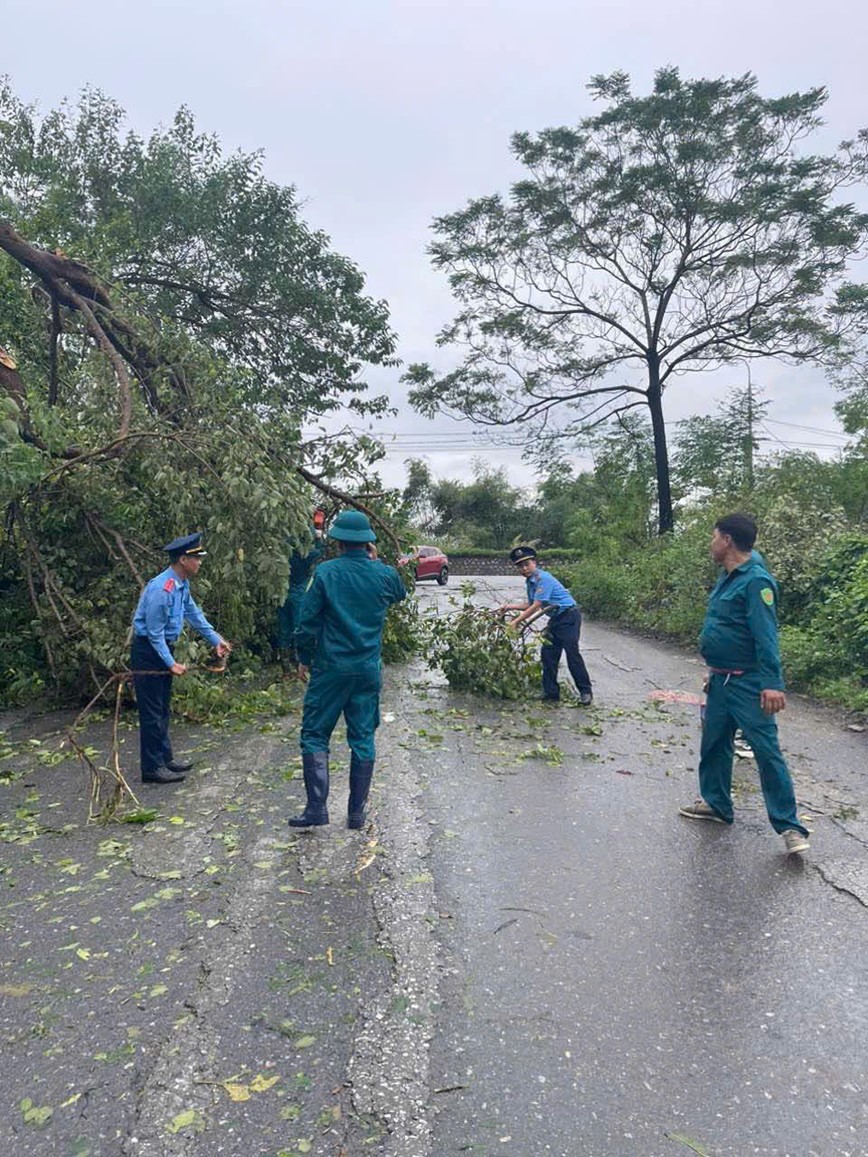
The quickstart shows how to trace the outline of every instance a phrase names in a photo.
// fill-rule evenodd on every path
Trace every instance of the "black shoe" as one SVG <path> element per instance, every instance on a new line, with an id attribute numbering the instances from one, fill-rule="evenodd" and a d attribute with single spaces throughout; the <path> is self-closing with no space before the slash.
<path id="1" fill-rule="evenodd" d="M 580 701 L 581 705 L 587 707 L 592 705 L 594 701 L 593 693 L 589 690 L 584 690 L 580 692 Z"/>
<path id="2" fill-rule="evenodd" d="M 543 695 L 539 697 L 539 701 L 545 703 L 559 703 L 561 699 L 557 696 L 551 696 Z"/>
<path id="3" fill-rule="evenodd" d="M 167 761 L 165 766 L 172 772 L 181 774 L 185 773 L 193 768 L 194 764 L 193 760 L 174 760 Z"/>
<path id="4" fill-rule="evenodd" d="M 292 817 L 287 820 L 288 825 L 292 827 L 304 827 L 323 826 L 329 824 L 329 818 L 327 810 L 316 811 L 312 811 L 306 808 L 302 814 L 296 817 Z"/>
<path id="5" fill-rule="evenodd" d="M 169 784 L 182 782 L 185 778 L 184 773 L 177 773 L 172 771 L 166 767 L 162 767 L 149 772 L 143 772 L 141 778 L 143 783 L 150 783 Z"/>

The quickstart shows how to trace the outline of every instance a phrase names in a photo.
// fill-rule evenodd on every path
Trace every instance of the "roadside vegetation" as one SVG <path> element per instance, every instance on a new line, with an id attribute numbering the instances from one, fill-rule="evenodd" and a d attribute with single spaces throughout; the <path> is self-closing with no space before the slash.
<path id="1" fill-rule="evenodd" d="M 517 540 L 534 541 L 589 614 L 693 643 L 713 576 L 706 545 L 713 517 L 739 507 L 757 515 L 762 550 L 781 585 L 782 646 L 791 685 L 856 709 L 868 706 L 868 288 L 851 278 L 868 240 L 866 129 L 828 155 L 810 153 L 827 93 L 819 88 L 773 100 L 760 94 L 756 77 L 692 81 L 664 68 L 647 96 L 634 94 L 624 74 L 593 78 L 589 89 L 603 110 L 571 127 L 515 136 L 512 150 L 526 172 L 507 195 L 486 197 L 434 222 L 433 264 L 448 274 L 461 313 L 437 340 L 465 360 L 443 376 L 424 364 L 407 367 L 404 377 L 417 410 L 521 431 L 528 457 L 527 485 L 480 461 L 471 482 L 435 478 L 425 460 L 409 460 L 404 490 L 388 490 L 377 473 L 383 446 L 351 429 L 390 412 L 390 400 L 367 392 L 366 373 L 399 365 L 387 305 L 366 295 L 363 273 L 302 219 L 300 193 L 267 180 L 260 154 L 231 154 L 182 107 L 171 124 L 143 137 L 126 129 L 123 109 L 96 90 L 46 112 L 27 105 L 0 79 L 0 573 L 0 703 L 89 701 L 125 667 L 131 614 L 142 583 L 165 565 L 160 544 L 190 530 L 206 530 L 209 556 L 196 590 L 209 616 L 236 646 L 229 677 L 193 676 L 176 703 L 200 718 L 219 711 L 228 686 L 269 685 L 275 612 L 286 592 L 290 552 L 309 547 L 312 507 L 356 504 L 375 520 L 387 562 L 413 542 L 434 541 L 453 551 L 504 551 Z M 715 414 L 667 424 L 663 396 L 686 375 L 728 366 L 740 381 L 752 359 L 813 366 L 839 383 L 840 452 L 829 462 L 805 448 L 769 452 L 782 428 L 754 386 L 734 389 Z M 398 662 L 422 647 L 438 648 L 457 685 L 518 690 L 482 669 L 501 644 L 463 622 L 432 642 L 410 599 L 388 619 L 384 657 Z M 184 659 L 204 658 L 192 640 Z"/>
<path id="2" fill-rule="evenodd" d="M 758 546 L 780 585 L 781 647 L 789 686 L 858 711 L 868 711 L 868 441 L 862 431 L 830 462 L 802 449 L 759 455 L 766 408 L 755 394 L 748 408 L 744 390 L 734 390 L 716 416 L 686 420 L 675 429 L 673 460 L 676 530 L 662 537 L 656 533 L 652 442 L 648 426 L 638 419 L 598 432 L 587 444 L 594 468 L 578 474 L 562 463 L 554 465 L 536 487 L 517 493 L 503 473 L 479 462 L 476 479 L 468 484 L 430 482 L 423 500 L 433 514 L 426 528 L 429 537 L 455 553 L 504 554 L 518 541 L 535 543 L 543 563 L 567 585 L 587 615 L 695 645 L 716 573 L 708 553 L 711 527 L 716 517 L 739 508 L 753 513 L 760 527 Z M 419 492 L 407 489 L 404 500 L 416 509 L 422 504 Z"/>

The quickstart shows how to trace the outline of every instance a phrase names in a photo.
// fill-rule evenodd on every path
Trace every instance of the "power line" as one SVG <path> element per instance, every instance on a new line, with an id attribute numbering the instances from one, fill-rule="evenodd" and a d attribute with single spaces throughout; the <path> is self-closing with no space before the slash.
<path id="1" fill-rule="evenodd" d="M 812 449 L 832 449 L 836 451 L 846 450 L 846 446 L 834 443 L 799 441 L 782 439 L 772 431 L 763 423 L 760 428 L 768 435 L 768 439 L 785 448 Z"/>
<path id="2" fill-rule="evenodd" d="M 788 427 L 812 433 L 825 434 L 846 439 L 851 436 L 841 431 L 834 431 L 815 427 L 796 424 L 769 418 L 765 418 L 765 422 L 770 424 Z"/>

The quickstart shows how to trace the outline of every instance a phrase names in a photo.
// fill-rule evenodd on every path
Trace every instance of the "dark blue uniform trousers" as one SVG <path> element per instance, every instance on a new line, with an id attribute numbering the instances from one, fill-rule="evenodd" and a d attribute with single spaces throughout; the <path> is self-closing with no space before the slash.
<path id="1" fill-rule="evenodd" d="M 165 674 L 145 675 L 134 675 L 133 679 L 140 720 L 140 765 L 142 774 L 149 774 L 166 765 L 173 757 L 169 731 L 170 707 L 173 678 L 164 663 L 147 638 L 136 636 L 133 641 L 131 651 L 131 667 L 133 671 L 165 671 Z"/>
<path id="2" fill-rule="evenodd" d="M 794 790 L 790 774 L 780 749 L 776 717 L 764 713 L 760 707 L 761 680 L 756 674 L 747 673 L 739 676 L 710 674 L 701 743 L 699 772 L 700 794 L 707 804 L 727 823 L 734 822 L 731 789 L 735 731 L 740 727 L 755 756 L 769 821 L 777 833 L 793 828 L 807 836 L 807 829 L 798 821 Z"/>
<path id="3" fill-rule="evenodd" d="M 579 648 L 581 614 L 577 606 L 563 611 L 551 618 L 543 634 L 543 643 L 541 653 L 543 693 L 546 698 L 557 699 L 560 693 L 557 675 L 562 653 L 566 654 L 568 668 L 579 692 L 592 690 L 591 680 Z"/>
<path id="4" fill-rule="evenodd" d="M 350 673 L 316 668 L 312 670 L 304 701 L 300 743 L 302 753 L 328 752 L 332 733 L 342 713 L 345 717 L 347 741 L 352 752 L 361 761 L 375 761 L 375 731 L 379 724 L 379 699 L 381 676 L 379 665 L 372 665 L 360 672 Z"/>

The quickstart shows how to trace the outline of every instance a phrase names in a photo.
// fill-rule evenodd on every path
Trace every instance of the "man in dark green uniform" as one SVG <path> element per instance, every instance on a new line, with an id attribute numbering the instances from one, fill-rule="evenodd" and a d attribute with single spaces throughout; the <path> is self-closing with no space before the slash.
<path id="1" fill-rule="evenodd" d="M 314 569 L 323 556 L 322 538 L 323 534 L 324 512 L 318 509 L 314 515 L 313 525 L 314 543 L 310 550 L 303 552 L 297 548 L 293 548 L 290 558 L 290 572 L 287 596 L 277 614 L 277 646 L 281 664 L 287 676 L 294 671 L 298 663 L 295 641 L 295 632 L 302 601 Z"/>
<path id="2" fill-rule="evenodd" d="M 295 639 L 300 661 L 300 675 L 310 677 L 304 702 L 301 735 L 301 749 L 307 802 L 303 814 L 288 821 L 291 826 L 304 827 L 328 824 L 329 748 L 331 735 L 342 713 L 345 717 L 348 743 L 351 751 L 348 827 L 362 828 L 375 759 L 374 733 L 379 723 L 380 657 L 383 628 L 388 607 L 404 598 L 406 590 L 397 570 L 370 556 L 367 546 L 377 540 L 365 514 L 347 509 L 336 517 L 327 534 L 340 544 L 341 555 L 318 565 L 301 605 Z"/>
<path id="3" fill-rule="evenodd" d="M 711 593 L 700 640 L 700 651 L 709 669 L 699 768 L 700 798 L 679 810 L 687 818 L 733 823 L 731 788 L 735 730 L 740 729 L 755 755 L 768 816 L 775 831 L 782 835 L 788 853 L 801 853 L 809 848 L 807 829 L 798 821 L 794 790 L 789 770 L 780 750 L 775 715 L 786 706 L 778 642 L 776 611 L 777 586 L 754 547 L 757 530 L 755 521 L 745 514 L 732 514 L 716 521 L 711 542 L 712 559 L 724 569 Z"/>

